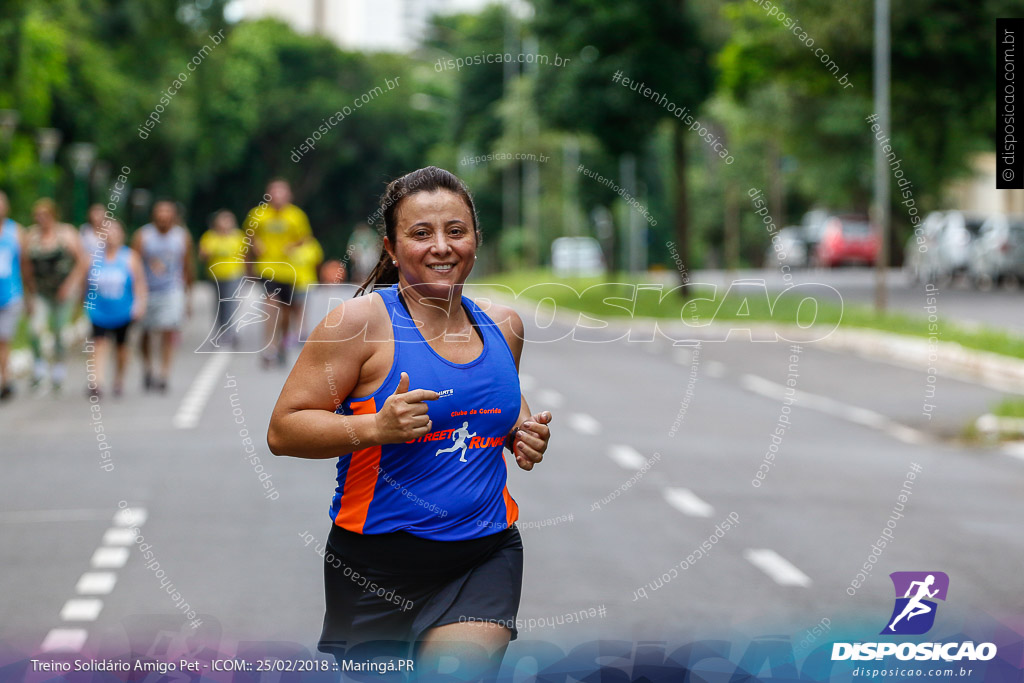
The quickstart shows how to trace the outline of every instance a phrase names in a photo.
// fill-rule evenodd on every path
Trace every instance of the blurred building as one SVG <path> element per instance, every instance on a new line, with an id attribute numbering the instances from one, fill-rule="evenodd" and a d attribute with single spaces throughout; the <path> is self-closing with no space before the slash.
<path id="1" fill-rule="evenodd" d="M 428 20 L 433 14 L 477 11 L 493 0 L 234 0 L 229 10 L 232 19 L 280 18 L 301 33 L 319 33 L 330 38 L 343 49 L 366 51 L 386 51 L 403 52 L 413 49 L 422 36 Z"/>
<path id="2" fill-rule="evenodd" d="M 951 183 L 947 188 L 946 195 L 948 199 L 949 208 L 954 208 L 973 213 L 988 215 L 996 213 L 1003 214 L 1024 214 L 1024 190 L 996 190 L 996 153 L 983 153 L 975 156 L 970 163 L 974 171 L 973 176 Z"/>

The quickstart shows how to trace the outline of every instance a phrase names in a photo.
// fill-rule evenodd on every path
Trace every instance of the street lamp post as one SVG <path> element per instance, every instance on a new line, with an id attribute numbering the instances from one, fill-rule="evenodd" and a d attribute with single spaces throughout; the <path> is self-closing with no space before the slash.
<path id="1" fill-rule="evenodd" d="M 69 151 L 74 175 L 74 186 L 73 219 L 76 224 L 84 222 L 86 216 L 89 198 L 89 176 L 96 158 L 96 145 L 85 142 L 72 144 Z"/>
<path id="2" fill-rule="evenodd" d="M 52 168 L 62 137 L 61 131 L 53 128 L 42 128 L 37 131 L 37 139 L 39 159 L 41 167 L 41 174 L 39 186 L 39 196 L 54 197 L 54 185 L 52 175 Z"/>
<path id="3" fill-rule="evenodd" d="M 19 112 L 12 109 L 0 109 L 0 144 L 2 148 L 0 159 L 6 164 L 9 160 L 10 156 L 10 144 L 20 118 Z M 3 175 L 7 175 L 6 171 Z"/>
<path id="4" fill-rule="evenodd" d="M 148 189 L 140 188 L 136 188 L 131 192 L 132 213 L 132 220 L 135 226 L 145 222 L 146 214 L 152 198 L 152 194 Z"/>

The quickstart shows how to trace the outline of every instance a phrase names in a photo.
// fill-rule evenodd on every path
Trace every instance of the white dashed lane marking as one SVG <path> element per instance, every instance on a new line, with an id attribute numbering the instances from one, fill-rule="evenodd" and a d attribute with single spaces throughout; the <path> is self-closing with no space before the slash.
<path id="1" fill-rule="evenodd" d="M 80 651 L 84 645 L 88 636 L 88 632 L 84 629 L 52 629 L 45 638 L 40 649 L 44 652 L 71 651 Z"/>
<path id="2" fill-rule="evenodd" d="M 556 391 L 545 389 L 536 392 L 536 403 L 544 409 L 556 409 L 561 407 L 564 403 L 564 397 Z"/>
<path id="3" fill-rule="evenodd" d="M 191 429 L 197 426 L 203 410 L 218 380 L 229 365 L 232 355 L 228 353 L 214 353 L 203 366 L 183 399 L 173 419 L 173 426 L 179 429 Z"/>
<path id="4" fill-rule="evenodd" d="M 76 592 L 81 595 L 98 595 L 109 594 L 116 583 L 116 574 L 112 572 L 86 572 L 80 578 L 76 586 Z"/>
<path id="5" fill-rule="evenodd" d="M 601 431 L 599 422 L 588 414 L 580 413 L 575 413 L 568 416 L 568 423 L 570 427 L 581 434 L 590 435 L 596 435 Z"/>
<path id="6" fill-rule="evenodd" d="M 112 520 L 112 526 L 105 531 L 101 546 L 95 550 L 90 561 L 92 569 L 110 570 L 124 567 L 130 556 L 129 546 L 136 540 L 136 528 L 145 522 L 148 513 L 142 508 L 127 508 L 117 511 Z M 75 587 L 78 597 L 67 600 L 60 611 L 60 619 L 65 622 L 92 622 L 98 618 L 103 608 L 103 601 L 97 597 L 84 597 L 110 594 L 118 580 L 114 571 L 87 571 L 81 575 Z M 69 651 L 81 651 L 88 638 L 88 631 L 83 628 L 55 628 L 48 633 L 40 646 L 43 652 Z"/>
<path id="7" fill-rule="evenodd" d="M 713 514 L 714 510 L 712 506 L 701 499 L 688 489 L 680 488 L 667 488 L 663 493 L 667 502 L 682 513 L 691 516 L 708 518 Z"/>
<path id="8" fill-rule="evenodd" d="M 91 566 L 100 569 L 114 569 L 123 567 L 126 563 L 129 557 L 129 550 L 125 547 L 100 547 L 94 553 L 91 560 Z"/>
<path id="9" fill-rule="evenodd" d="M 136 537 L 134 531 L 128 527 L 113 527 L 105 532 L 103 539 L 103 545 L 110 546 L 129 545 L 134 542 Z"/>
<path id="10" fill-rule="evenodd" d="M 642 455 L 638 451 L 627 445 L 611 445 L 608 450 L 608 456 L 621 467 L 628 470 L 633 471 L 641 469 L 646 462 Z"/>
<path id="11" fill-rule="evenodd" d="M 808 587 L 811 583 L 811 579 L 796 567 L 773 550 L 767 549 L 746 549 L 743 556 L 756 567 L 761 570 L 777 583 L 784 586 Z"/>
<path id="12" fill-rule="evenodd" d="M 717 378 L 723 377 L 726 373 L 726 368 L 724 364 L 718 361 L 708 360 L 703 363 L 704 368 L 704 372 L 708 377 Z"/>
<path id="13" fill-rule="evenodd" d="M 103 604 L 101 599 L 96 598 L 75 598 L 67 601 L 59 614 L 63 621 L 95 621 L 102 609 Z"/>

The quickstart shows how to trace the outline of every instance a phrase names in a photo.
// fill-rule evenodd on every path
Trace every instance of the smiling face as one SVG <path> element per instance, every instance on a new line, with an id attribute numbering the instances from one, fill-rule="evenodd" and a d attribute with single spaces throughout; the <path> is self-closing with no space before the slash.
<path id="1" fill-rule="evenodd" d="M 473 267 L 476 253 L 476 237 L 472 215 L 464 200 L 458 194 L 445 190 L 436 190 L 431 192 L 418 192 L 403 198 L 396 210 L 395 241 L 385 238 L 385 247 L 393 260 L 397 259 L 401 282 L 406 285 L 418 285 L 418 291 L 430 290 L 430 285 L 439 285 L 436 295 L 447 296 L 451 286 L 464 283 Z"/>

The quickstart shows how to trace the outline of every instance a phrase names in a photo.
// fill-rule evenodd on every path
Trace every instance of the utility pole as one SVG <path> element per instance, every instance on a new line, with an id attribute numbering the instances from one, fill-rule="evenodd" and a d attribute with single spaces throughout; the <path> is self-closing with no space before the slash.
<path id="1" fill-rule="evenodd" d="M 890 180 L 885 157 L 880 145 L 874 144 L 874 172 L 875 218 L 880 230 L 880 242 L 876 263 L 875 294 L 874 300 L 876 312 L 881 313 L 885 311 L 887 304 L 886 273 L 889 260 L 889 238 L 891 226 L 890 193 Z M 875 0 L 874 43 L 874 106 L 877 122 L 886 135 L 890 135 L 890 106 L 889 102 L 890 80 L 890 9 L 889 0 Z"/>

